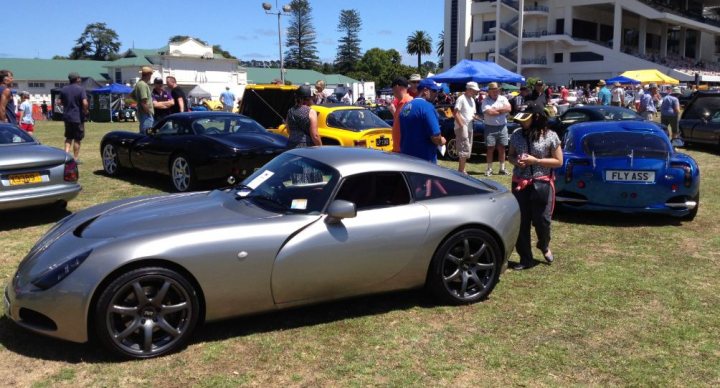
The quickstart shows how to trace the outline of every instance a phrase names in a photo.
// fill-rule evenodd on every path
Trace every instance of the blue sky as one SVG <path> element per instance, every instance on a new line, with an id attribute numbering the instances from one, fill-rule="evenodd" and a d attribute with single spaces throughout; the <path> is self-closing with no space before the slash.
<path id="1" fill-rule="evenodd" d="M 277 17 L 264 14 L 261 0 L 149 1 L 29 0 L 6 4 L 2 25 L 3 43 L 0 47 L 0 58 L 50 58 L 55 55 L 68 55 L 87 24 L 102 21 L 118 33 L 122 52 L 129 48 L 157 48 L 165 45 L 169 37 L 176 35 L 196 36 L 212 44 L 218 44 L 242 60 L 278 60 L 277 31 Z M 413 31 L 424 30 L 431 36 L 435 47 L 438 35 L 443 29 L 443 0 L 396 0 L 392 1 L 370 0 L 309 0 L 313 10 L 313 22 L 317 32 L 317 46 L 321 60 L 332 62 L 335 56 L 338 37 L 337 27 L 340 9 L 356 9 L 362 18 L 361 47 L 363 51 L 375 47 L 398 50 L 407 64 L 416 64 L 417 59 L 405 52 L 406 39 Z M 282 17 L 283 30 L 287 27 L 288 17 Z M 437 61 L 434 53 L 426 59 Z M 271 3 L 275 8 L 275 0 L 263 0 Z M 290 2 L 279 0 L 279 6 Z"/>

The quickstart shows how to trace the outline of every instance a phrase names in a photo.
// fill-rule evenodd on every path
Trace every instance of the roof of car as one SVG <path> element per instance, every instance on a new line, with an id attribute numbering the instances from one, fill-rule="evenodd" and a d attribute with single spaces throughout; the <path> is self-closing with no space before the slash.
<path id="1" fill-rule="evenodd" d="M 171 117 L 185 119 L 194 119 L 200 117 L 214 117 L 227 116 L 248 117 L 246 116 L 235 113 L 220 111 L 194 111 L 190 112 L 186 112 L 176 113 L 166 116 L 167 117 Z"/>

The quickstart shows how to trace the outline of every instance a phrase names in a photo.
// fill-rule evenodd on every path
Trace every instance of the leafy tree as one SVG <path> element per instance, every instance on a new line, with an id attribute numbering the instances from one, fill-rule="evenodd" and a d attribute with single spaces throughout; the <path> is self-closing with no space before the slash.
<path id="1" fill-rule="evenodd" d="M 223 49 L 222 49 L 220 45 L 214 45 L 212 47 L 213 49 L 213 53 L 221 55 L 225 58 L 237 59 L 236 58 L 235 56 L 234 56 L 229 52 Z"/>
<path id="2" fill-rule="evenodd" d="M 116 59 L 120 46 L 117 33 L 112 29 L 107 27 L 105 23 L 93 23 L 87 25 L 84 31 L 76 41 L 76 45 L 72 50 L 68 59 L 81 60 L 79 59 L 102 60 L 107 60 Z"/>
<path id="3" fill-rule="evenodd" d="M 67 56 L 57 55 L 55 55 L 51 58 L 54 60 L 63 60 L 70 59 Z"/>
<path id="4" fill-rule="evenodd" d="M 409 54 L 414 55 L 418 55 L 418 71 L 422 70 L 421 69 L 421 58 L 422 54 L 430 54 L 432 51 L 432 38 L 424 31 L 416 31 L 407 38 L 407 43 L 406 50 Z"/>
<path id="5" fill-rule="evenodd" d="M 388 86 L 395 77 L 400 76 L 408 77 L 412 73 L 416 71 L 414 69 L 401 63 L 401 55 L 398 51 L 393 49 L 385 50 L 378 48 L 373 48 L 365 52 L 355 70 L 347 75 L 356 79 L 362 79 L 368 81 L 375 81 L 376 85 L 383 87 Z"/>
<path id="6" fill-rule="evenodd" d="M 444 30 L 439 33 L 438 37 L 438 41 L 436 47 L 436 53 L 440 60 L 441 62 L 444 55 Z"/>
<path id="7" fill-rule="evenodd" d="M 360 41 L 359 34 L 362 23 L 358 11 L 354 9 L 348 10 L 341 10 L 339 22 L 337 29 L 338 32 L 344 32 L 344 34 L 339 40 L 339 44 L 335 63 L 335 67 L 338 72 L 344 74 L 354 69 L 361 56 L 360 49 Z"/>
<path id="8" fill-rule="evenodd" d="M 291 9 L 290 25 L 287 30 L 287 39 L 286 44 L 288 49 L 285 53 L 285 61 L 288 67 L 292 67 L 300 69 L 312 69 L 319 61 L 316 45 L 316 31 L 312 23 L 312 9 L 308 0 L 292 0 L 290 4 Z"/>
<path id="9" fill-rule="evenodd" d="M 431 72 L 435 73 L 437 70 L 437 64 L 431 61 L 427 61 L 422 64 L 421 69 L 422 74 L 426 74 L 427 72 Z"/>

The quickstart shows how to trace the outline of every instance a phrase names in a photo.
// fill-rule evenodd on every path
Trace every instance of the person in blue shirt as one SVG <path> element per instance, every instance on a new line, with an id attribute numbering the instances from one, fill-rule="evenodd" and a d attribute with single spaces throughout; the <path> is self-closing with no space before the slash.
<path id="1" fill-rule="evenodd" d="M 598 93 L 598 103 L 606 106 L 610 105 L 611 101 L 612 95 L 609 89 L 607 88 L 606 83 L 604 80 L 600 80 L 597 85 L 601 87 L 601 88 Z"/>
<path id="2" fill-rule="evenodd" d="M 235 98 L 234 94 L 231 92 L 229 87 L 226 87 L 226 89 L 220 96 L 220 101 L 222 102 L 223 106 L 223 110 L 226 112 L 232 112 L 233 108 L 234 108 Z"/>
<path id="3" fill-rule="evenodd" d="M 438 84 L 431 80 L 425 79 L 418 84 L 418 96 L 404 105 L 398 115 L 401 135 L 400 152 L 426 160 L 432 163 L 437 163 L 437 147 L 445 144 L 446 140 L 441 134 L 438 116 L 433 103 L 436 99 L 441 88 Z"/>

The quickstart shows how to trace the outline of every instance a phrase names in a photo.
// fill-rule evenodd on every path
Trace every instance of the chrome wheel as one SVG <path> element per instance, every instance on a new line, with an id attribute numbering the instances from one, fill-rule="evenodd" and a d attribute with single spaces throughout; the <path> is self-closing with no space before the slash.
<path id="1" fill-rule="evenodd" d="M 457 146 L 457 142 L 455 138 L 454 138 L 447 141 L 446 146 L 446 155 L 448 159 L 453 160 L 458 160 L 459 158 Z"/>
<path id="2" fill-rule="evenodd" d="M 107 174 L 112 176 L 117 174 L 119 170 L 118 156 L 116 148 L 111 144 L 106 144 L 103 148 L 102 152 L 102 156 L 103 166 L 104 170 Z"/>
<path id="3" fill-rule="evenodd" d="M 98 307 L 97 325 L 100 338 L 113 350 L 121 355 L 136 358 L 150 358 L 168 353 L 183 345 L 189 337 L 198 320 L 198 299 L 192 286 L 183 278 L 175 272 L 162 268 L 152 268 L 133 271 L 122 276 L 110 285 L 101 298 Z"/>
<path id="4" fill-rule="evenodd" d="M 498 281 L 502 261 L 498 247 L 493 237 L 483 230 L 475 229 L 470 229 L 458 232 L 452 236 L 438 249 L 431 265 L 431 270 L 428 280 L 428 284 L 437 296 L 444 302 L 454 304 L 463 304 L 476 302 L 487 297 Z"/>
<path id="5" fill-rule="evenodd" d="M 171 176 L 173 185 L 176 190 L 180 192 L 189 191 L 192 185 L 192 181 L 193 179 L 191 166 L 185 156 L 178 156 L 173 159 L 171 166 Z"/>

